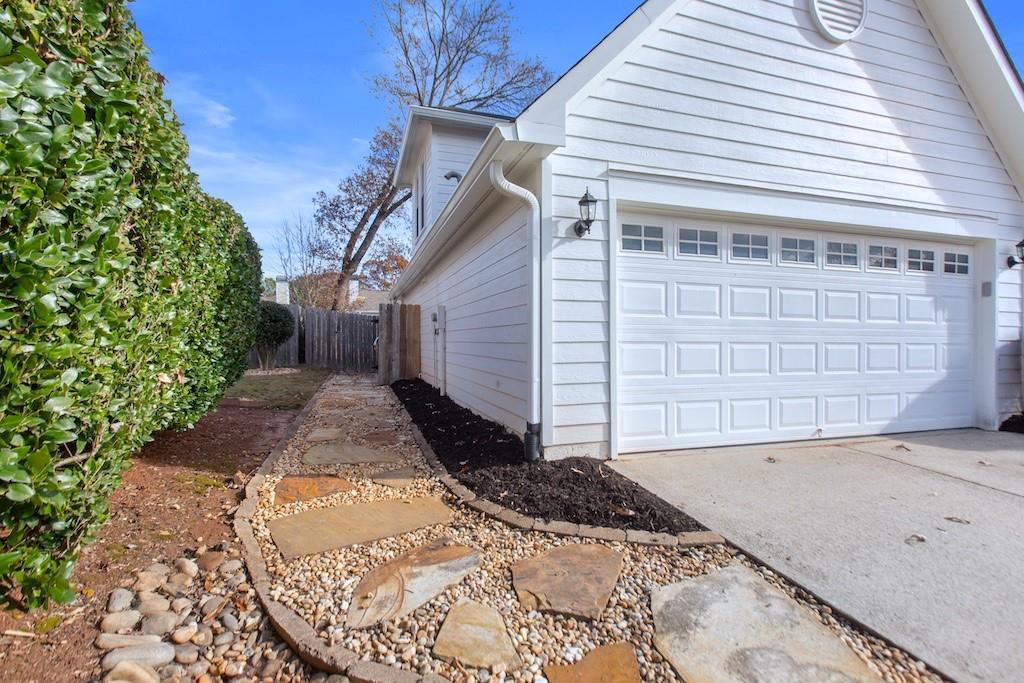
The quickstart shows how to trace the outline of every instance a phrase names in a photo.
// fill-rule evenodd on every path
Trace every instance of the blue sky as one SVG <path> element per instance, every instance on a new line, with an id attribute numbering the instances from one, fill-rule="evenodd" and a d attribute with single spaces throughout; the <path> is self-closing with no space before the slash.
<path id="1" fill-rule="evenodd" d="M 275 233 L 281 223 L 300 212 L 310 216 L 314 192 L 333 188 L 339 179 L 357 166 L 377 125 L 388 118 L 388 108 L 371 93 L 370 79 L 389 65 L 383 49 L 366 31 L 374 22 L 373 0 L 299 0 L 288 3 L 248 0 L 136 0 L 131 8 L 149 46 L 154 67 L 168 78 L 166 90 L 183 122 L 190 144 L 192 164 L 206 190 L 227 200 L 240 211 L 263 250 L 264 272 L 278 274 Z M 552 72 L 560 75 L 616 25 L 637 4 L 632 0 L 517 0 L 513 8 L 520 52 L 541 57 Z M 1017 0 L 987 0 L 986 5 L 1017 63 L 1024 66 L 1024 4 Z"/>

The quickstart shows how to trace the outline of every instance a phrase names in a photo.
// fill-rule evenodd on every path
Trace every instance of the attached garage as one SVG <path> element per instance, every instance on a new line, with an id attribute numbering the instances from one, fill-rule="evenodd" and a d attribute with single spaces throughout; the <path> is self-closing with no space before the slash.
<path id="1" fill-rule="evenodd" d="M 974 426 L 974 259 L 971 246 L 940 241 L 623 213 L 616 252 L 618 451 L 630 452 Z"/>

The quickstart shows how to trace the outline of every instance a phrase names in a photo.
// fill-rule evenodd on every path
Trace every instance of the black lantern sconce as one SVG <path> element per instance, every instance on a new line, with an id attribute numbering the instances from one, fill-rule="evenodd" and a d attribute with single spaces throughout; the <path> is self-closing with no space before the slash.
<path id="1" fill-rule="evenodd" d="M 1008 267 L 1011 268 L 1019 264 L 1024 263 L 1024 240 L 1023 240 L 1015 245 L 1016 254 L 1008 257 L 1007 262 Z"/>
<path id="2" fill-rule="evenodd" d="M 589 193 L 589 186 L 583 196 L 579 201 L 580 219 L 573 226 L 575 232 L 578 237 L 582 237 L 590 231 L 590 228 L 595 219 L 596 213 L 597 200 Z"/>

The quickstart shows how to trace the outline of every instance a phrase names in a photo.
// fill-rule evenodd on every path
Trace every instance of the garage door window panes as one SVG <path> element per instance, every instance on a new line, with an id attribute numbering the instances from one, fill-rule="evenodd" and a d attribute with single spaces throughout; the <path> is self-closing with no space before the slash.
<path id="1" fill-rule="evenodd" d="M 679 254 L 687 256 L 700 256 L 719 257 L 719 239 L 717 231 L 680 228 L 678 246 Z"/>
<path id="2" fill-rule="evenodd" d="M 664 228 L 660 226 L 629 224 L 623 224 L 622 229 L 622 250 L 627 251 L 632 251 L 650 253 L 664 253 Z"/>
<path id="3" fill-rule="evenodd" d="M 909 271 L 920 272 L 935 272 L 935 252 L 931 250 L 912 249 L 908 249 L 907 254 L 907 267 Z"/>
<path id="4" fill-rule="evenodd" d="M 826 241 L 826 264 L 832 266 L 858 267 L 859 263 L 859 247 L 857 243 L 853 243 L 836 241 Z"/>
<path id="5" fill-rule="evenodd" d="M 764 261 L 768 261 L 769 256 L 768 251 L 768 236 L 763 234 L 741 233 L 732 233 L 732 258 Z"/>
<path id="6" fill-rule="evenodd" d="M 969 274 L 969 255 L 967 254 L 946 252 L 944 256 L 944 272 L 948 274 L 954 274 L 965 275 Z"/>
<path id="7" fill-rule="evenodd" d="M 780 244 L 780 262 L 787 263 L 811 265 L 816 262 L 815 240 L 809 239 L 802 239 L 786 237 L 782 237 Z"/>
<path id="8" fill-rule="evenodd" d="M 869 245 L 869 252 L 868 267 L 871 268 L 887 270 L 898 270 L 898 248 L 894 246 L 878 245 Z"/>

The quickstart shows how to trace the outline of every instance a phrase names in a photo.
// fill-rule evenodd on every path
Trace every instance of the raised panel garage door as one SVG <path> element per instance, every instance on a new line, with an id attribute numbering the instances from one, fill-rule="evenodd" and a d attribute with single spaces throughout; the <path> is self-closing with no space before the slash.
<path id="1" fill-rule="evenodd" d="M 858 235 L 626 215 L 616 244 L 617 382 L 619 451 L 629 452 L 973 426 L 974 422 L 973 377 L 973 254 L 969 246 Z"/>

